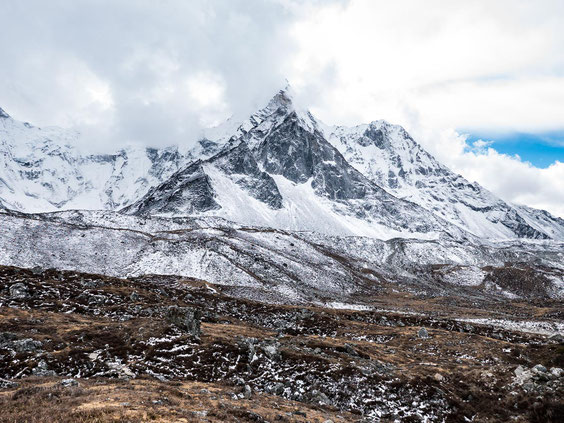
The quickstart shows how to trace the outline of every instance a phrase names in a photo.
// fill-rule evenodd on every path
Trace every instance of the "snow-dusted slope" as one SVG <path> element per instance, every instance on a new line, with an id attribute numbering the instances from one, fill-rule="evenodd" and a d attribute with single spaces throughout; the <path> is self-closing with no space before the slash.
<path id="1" fill-rule="evenodd" d="M 160 149 L 137 147 L 130 147 L 111 154 L 83 154 L 76 147 L 79 133 L 55 127 L 40 128 L 14 120 L 1 110 L 0 117 L 0 204 L 12 209 L 30 212 L 35 212 L 77 208 L 84 209 L 113 209 L 126 206 L 143 195 L 153 186 L 164 180 L 177 170 L 198 156 L 213 154 L 218 144 L 204 140 L 190 151 L 182 151 L 175 147 Z"/>
<path id="2" fill-rule="evenodd" d="M 214 283 L 246 288 L 237 292 L 242 295 L 274 301 L 328 299 L 346 302 L 347 295 L 359 296 L 380 289 L 382 282 L 405 284 L 417 292 L 471 296 L 507 295 L 543 298 L 562 298 L 564 294 L 563 244 L 541 241 L 515 242 L 498 245 L 480 245 L 452 240 L 431 241 L 407 239 L 380 240 L 376 238 L 328 236 L 317 233 L 299 233 L 239 225 L 213 218 L 166 218 L 129 216 L 109 211 L 71 211 L 32 215 L 0 211 L 0 265 L 64 269 L 118 276 L 164 274 L 195 277 Z"/>
<path id="3" fill-rule="evenodd" d="M 564 239 L 564 220 L 555 217 L 544 211 L 510 205 L 476 183 L 471 183 L 441 164 L 410 137 L 402 127 L 382 121 L 375 121 L 370 124 L 353 127 L 324 127 L 325 136 L 345 157 L 354 167 L 393 195 L 416 203 L 439 216 L 467 230 L 480 237 L 492 239 L 529 238 L 543 239 L 547 238 Z"/>

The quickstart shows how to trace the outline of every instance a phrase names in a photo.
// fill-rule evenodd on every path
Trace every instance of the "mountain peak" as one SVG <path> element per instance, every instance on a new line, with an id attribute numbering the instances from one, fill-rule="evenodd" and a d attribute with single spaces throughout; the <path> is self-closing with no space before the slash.
<path id="1" fill-rule="evenodd" d="M 291 88 L 289 84 L 283 89 L 282 89 L 272 97 L 267 106 L 266 109 L 272 112 L 282 108 L 286 111 L 291 111 L 294 109 L 293 100 L 293 93 Z"/>
<path id="2" fill-rule="evenodd" d="M 10 118 L 10 117 L 1 107 L 0 110 L 0 118 Z"/>

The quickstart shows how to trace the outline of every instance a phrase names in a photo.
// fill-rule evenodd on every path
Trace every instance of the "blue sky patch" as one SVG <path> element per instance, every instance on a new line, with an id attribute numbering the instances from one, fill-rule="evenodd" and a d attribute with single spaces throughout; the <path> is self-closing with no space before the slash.
<path id="1" fill-rule="evenodd" d="M 474 133 L 468 136 L 467 143 L 471 149 L 473 143 L 479 140 L 488 141 L 492 141 L 488 146 L 503 154 L 512 155 L 518 154 L 523 161 L 527 161 L 539 168 L 545 168 L 557 161 L 564 162 L 564 131 L 554 131 L 556 132 L 540 133 L 535 134 L 525 133 L 508 133 L 502 134 Z M 469 131 L 461 131 L 464 133 L 469 133 Z"/>

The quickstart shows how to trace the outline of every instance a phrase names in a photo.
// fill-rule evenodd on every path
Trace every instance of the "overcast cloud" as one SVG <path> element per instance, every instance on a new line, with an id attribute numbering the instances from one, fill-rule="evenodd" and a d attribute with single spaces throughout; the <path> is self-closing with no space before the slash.
<path id="1" fill-rule="evenodd" d="M 471 180 L 475 180 L 507 200 L 544 208 L 564 218 L 564 164 L 556 162 L 547 169 L 536 168 L 515 157 L 504 156 L 480 142 L 469 150 L 460 131 L 491 132 L 516 131 L 539 132 L 564 129 L 564 1 L 526 1 L 510 0 L 482 1 L 393 1 L 206 0 L 174 1 L 1 0 L 0 24 L 3 39 L 0 60 L 0 106 L 16 118 L 38 124 L 79 127 L 87 143 L 105 148 L 133 142 L 155 145 L 192 142 L 202 127 L 216 124 L 232 115 L 240 119 L 260 106 L 289 79 L 301 101 L 326 123 L 352 125 L 381 118 L 404 125 L 427 148 L 442 161 Z"/>

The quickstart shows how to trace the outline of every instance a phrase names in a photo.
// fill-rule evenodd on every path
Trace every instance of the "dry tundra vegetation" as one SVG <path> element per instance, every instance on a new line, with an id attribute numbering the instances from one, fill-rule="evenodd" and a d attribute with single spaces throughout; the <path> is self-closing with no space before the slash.
<path id="1" fill-rule="evenodd" d="M 140 421 L 213 422 L 412 422 L 435 421 L 458 422 L 564 422 L 564 345 L 561 337 L 521 332 L 503 327 L 459 321 L 461 317 L 562 322 L 564 315 L 561 302 L 547 300 L 471 302 L 462 298 L 417 296 L 384 284 L 379 295 L 368 299 L 374 307 L 368 311 L 268 304 L 232 297 L 225 287 L 179 277 L 147 276 L 130 279 L 48 270 L 0 267 L 0 422 L 136 422 Z"/>

